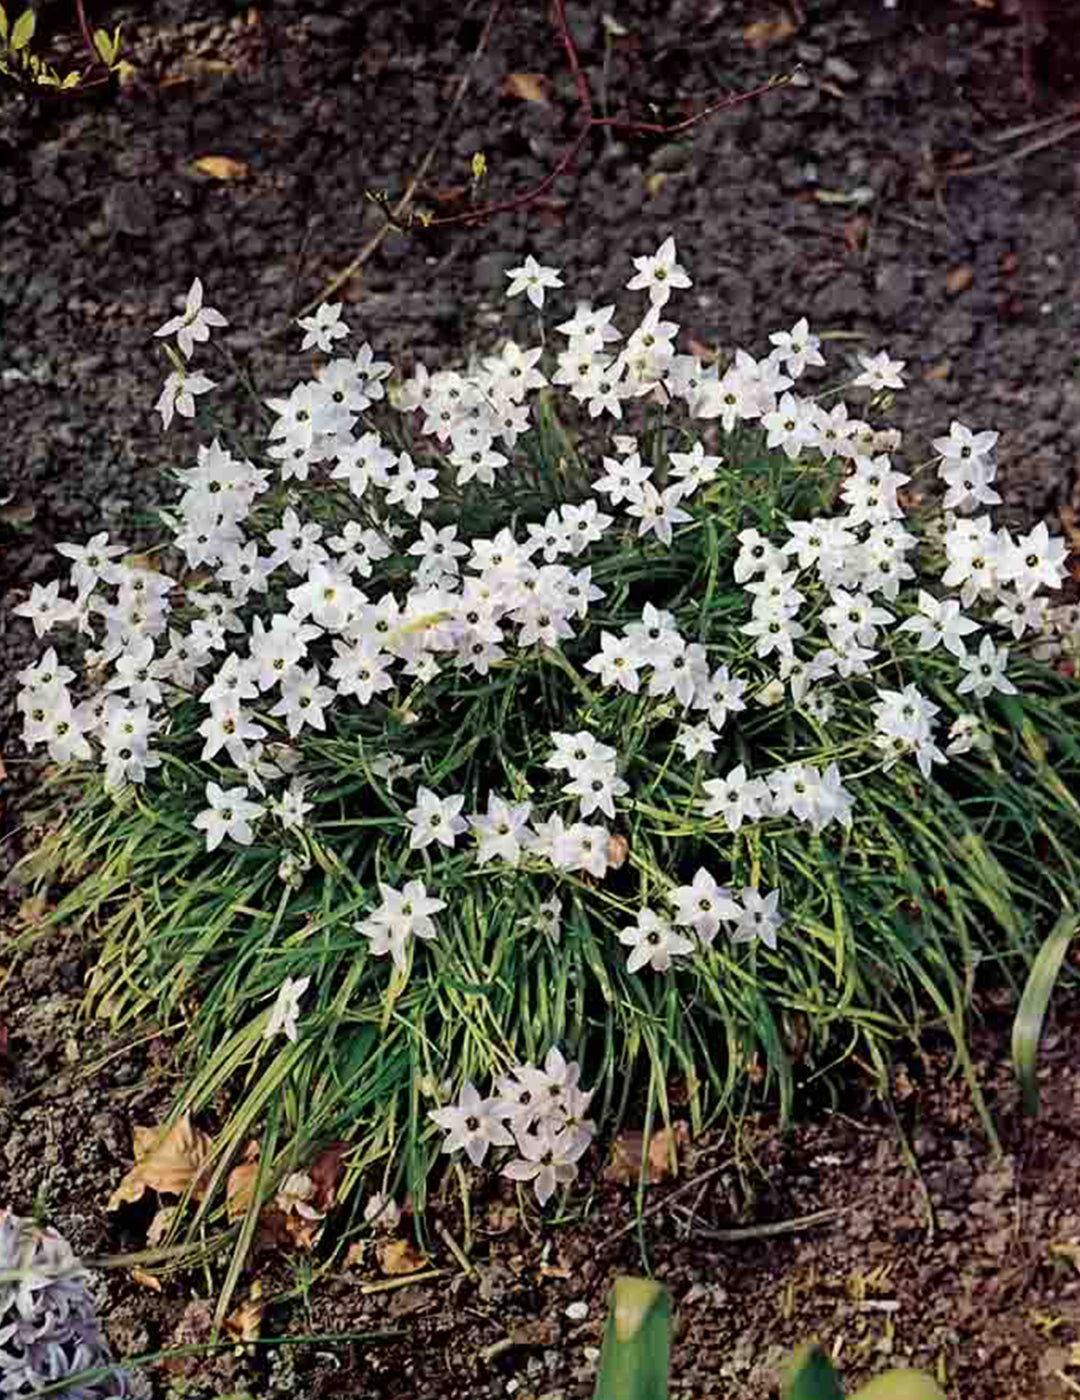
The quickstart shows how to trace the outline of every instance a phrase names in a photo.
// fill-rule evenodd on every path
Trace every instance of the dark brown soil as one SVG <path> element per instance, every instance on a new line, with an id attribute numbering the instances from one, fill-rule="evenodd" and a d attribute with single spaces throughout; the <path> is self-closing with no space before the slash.
<path id="1" fill-rule="evenodd" d="M 535 338 L 529 307 L 504 301 L 505 271 L 530 252 L 563 268 L 567 299 L 618 300 L 635 257 L 673 233 L 696 285 L 672 309 L 697 342 L 758 351 L 804 313 L 818 332 L 841 333 L 831 357 L 884 348 L 908 362 L 910 388 L 895 408 L 913 463 L 952 419 L 1001 430 L 1002 486 L 1014 517 L 1072 531 L 1080 493 L 1080 379 L 1077 374 L 1077 6 L 993 3 L 712 0 L 626 0 L 608 10 L 623 32 L 604 39 L 603 4 L 571 4 L 570 21 L 598 109 L 648 122 L 677 123 L 720 92 L 742 92 L 801 65 L 798 82 L 668 138 L 595 131 L 574 167 L 531 205 L 482 224 L 389 234 L 341 290 L 353 327 L 399 366 L 455 364 L 507 334 Z M 125 49 L 138 74 L 127 88 L 35 106 L 0 91 L 0 377 L 5 435 L 0 471 L 0 645 L 0 716 L 8 775 L 6 861 L 17 851 L 13 811 L 37 777 L 13 733 L 14 673 L 37 652 L 31 629 L 9 609 L 58 570 L 53 544 L 106 529 L 132 540 L 163 495 L 162 468 L 190 463 L 197 439 L 183 426 L 163 435 L 151 409 L 163 370 L 151 335 L 198 274 L 233 327 L 222 339 L 270 395 L 307 371 L 287 322 L 380 231 L 384 217 L 367 192 L 398 198 L 434 147 L 416 204 L 444 218 L 467 211 L 471 156 L 486 155 L 485 198 L 509 198 L 539 183 L 580 129 L 581 109 L 544 3 L 504 3 L 477 58 L 489 6 L 414 0 L 285 0 L 259 7 L 222 0 L 159 0 L 150 20 L 133 5 L 94 5 L 95 24 L 125 22 Z M 1080 1188 L 1077 1172 L 1080 1006 L 1064 998 L 1045 1046 L 1044 1119 L 1024 1133 L 1007 1062 L 1010 1009 L 983 998 L 975 1016 L 975 1060 L 1007 1151 L 994 1157 L 945 1040 L 930 1031 L 919 1053 L 900 1046 L 891 1115 L 852 1071 L 850 1099 L 835 1113 L 804 1103 L 798 1128 L 782 1135 L 768 1119 L 744 1124 L 738 1143 L 708 1134 L 685 1151 L 679 1179 L 650 1193 L 642 1239 L 649 1266 L 672 1287 L 678 1307 L 674 1396 L 739 1400 L 773 1393 L 778 1361 L 799 1340 L 818 1334 L 856 1379 L 902 1358 L 942 1371 L 950 1395 L 972 1400 L 1055 1400 L 1080 1387 Z M 631 1188 L 604 1182 L 600 1159 L 557 1223 L 521 1212 L 496 1182 L 477 1188 L 468 1274 L 436 1232 L 432 1261 L 449 1272 L 431 1283 L 364 1293 L 381 1276 L 373 1260 L 319 1282 L 306 1298 L 268 1308 L 264 1336 L 392 1329 L 397 1339 L 376 1347 L 319 1345 L 197 1364 L 189 1377 L 152 1370 L 139 1379 L 143 1396 L 458 1396 L 556 1400 L 588 1395 L 610 1278 L 643 1267 Z M 89 1257 L 140 1246 L 142 1238 L 104 1206 L 131 1161 L 131 1126 L 161 1117 L 179 1080 L 167 1037 L 121 1040 L 78 1020 L 79 995 L 94 951 L 74 937 L 49 937 L 27 962 L 0 955 L 0 1205 L 43 1212 Z M 103 1316 L 120 1355 L 205 1336 L 196 1302 L 212 1285 L 199 1274 L 168 1279 L 158 1294 L 117 1271 L 101 1277 Z M 48 6 L 42 31 L 61 70 L 78 61 L 65 5 Z M 256 1268 L 270 1298 L 297 1286 L 298 1266 L 272 1252 Z M 784 1233 L 718 1240 L 709 1234 L 793 1221 L 829 1206 L 840 1215 Z M 465 1233 L 453 1190 L 432 1213 L 459 1243 Z M 543 102 L 506 91 L 510 73 L 541 74 Z M 7 927 L 20 932 L 35 913 L 10 889 Z M 195 162 L 227 155 L 236 178 L 216 180 Z M 463 74 L 469 91 L 447 118 Z"/>

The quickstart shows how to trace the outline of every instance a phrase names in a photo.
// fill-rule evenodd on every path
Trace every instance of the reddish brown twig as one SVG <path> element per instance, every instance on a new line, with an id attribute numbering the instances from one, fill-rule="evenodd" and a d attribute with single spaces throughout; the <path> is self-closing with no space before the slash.
<path id="1" fill-rule="evenodd" d="M 518 196 L 484 205 L 463 213 L 424 221 L 424 227 L 431 228 L 471 223 L 524 207 L 541 197 L 564 172 L 571 167 L 592 131 L 604 128 L 629 134 L 671 136 L 685 130 L 712 115 L 763 95 L 790 82 L 791 75 L 777 76 L 749 92 L 727 96 L 688 118 L 669 125 L 625 119 L 597 117 L 592 98 L 567 21 L 564 0 L 553 0 L 554 19 L 580 99 L 584 118 L 581 130 L 553 169 L 538 185 Z"/>
<path id="2" fill-rule="evenodd" d="M 97 51 L 86 17 L 84 6 L 84 0 L 76 0 L 76 8 L 81 31 L 85 43 L 96 63 L 100 62 L 101 58 Z"/>

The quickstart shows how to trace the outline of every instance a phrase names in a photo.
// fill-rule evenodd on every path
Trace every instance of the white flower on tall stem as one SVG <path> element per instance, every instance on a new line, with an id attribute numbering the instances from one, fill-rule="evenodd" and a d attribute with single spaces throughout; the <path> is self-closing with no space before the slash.
<path id="1" fill-rule="evenodd" d="M 203 305 L 203 286 L 200 278 L 196 277 L 187 295 L 184 311 L 169 320 L 153 334 L 157 337 L 164 337 L 176 334 L 177 343 L 185 358 L 190 358 L 195 342 L 208 342 L 211 327 L 226 327 L 229 323 L 221 313 L 214 309 Z"/>

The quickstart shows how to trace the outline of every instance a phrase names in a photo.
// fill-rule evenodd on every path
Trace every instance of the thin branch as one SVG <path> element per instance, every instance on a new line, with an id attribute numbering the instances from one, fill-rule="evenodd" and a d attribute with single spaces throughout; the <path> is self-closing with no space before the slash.
<path id="1" fill-rule="evenodd" d="M 98 53 L 87 20 L 84 7 L 84 0 L 76 0 L 76 8 L 81 31 L 85 43 L 96 63 L 101 63 L 101 57 Z"/>
<path id="2" fill-rule="evenodd" d="M 949 169 L 942 172 L 946 179 L 975 176 L 991 172 L 1015 160 L 1023 159 L 1039 151 L 1053 146 L 1080 132 L 1080 121 L 1070 124 L 1059 130 L 1007 152 L 996 158 L 976 165 Z"/>

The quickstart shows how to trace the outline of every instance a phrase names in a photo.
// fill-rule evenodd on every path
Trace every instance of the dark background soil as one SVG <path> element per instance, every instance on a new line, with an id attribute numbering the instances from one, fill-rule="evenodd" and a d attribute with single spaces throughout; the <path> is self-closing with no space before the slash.
<path id="1" fill-rule="evenodd" d="M 839 367 L 856 351 L 885 349 L 908 362 L 909 388 L 895 406 L 913 464 L 953 419 L 1000 431 L 1000 477 L 1013 519 L 1073 531 L 1080 490 L 1077 185 L 1080 144 L 1077 5 L 988 3 L 731 0 L 626 0 L 567 7 L 597 110 L 646 122 L 677 123 L 720 93 L 745 91 L 800 65 L 797 82 L 669 138 L 594 131 L 574 168 L 532 205 L 482 224 L 387 235 L 341 292 L 353 330 L 401 367 L 455 365 L 508 335 L 532 344 L 537 328 L 527 303 L 504 301 L 505 272 L 530 253 L 565 270 L 560 320 L 579 298 L 618 301 L 635 257 L 673 233 L 696 285 L 670 308 L 697 342 L 763 353 L 769 333 L 807 314 Z M 6 860 L 15 854 L 14 807 L 38 776 L 15 737 L 13 673 L 38 651 L 30 627 L 9 609 L 58 571 L 53 544 L 104 529 L 137 540 L 168 464 L 191 465 L 197 438 L 184 423 L 163 434 L 151 410 L 164 370 L 153 336 L 197 274 L 233 326 L 220 339 L 271 395 L 310 371 L 288 321 L 379 232 L 384 218 L 367 191 L 400 197 L 431 147 L 435 150 L 416 203 L 444 218 L 467 210 L 471 155 L 485 152 L 488 199 L 512 198 L 539 183 L 580 129 L 581 109 L 545 4 L 504 2 L 478 59 L 487 3 L 160 1 L 152 7 L 93 5 L 94 24 L 125 22 L 125 52 L 137 71 L 131 85 L 37 105 L 0 89 L 0 496 L 11 495 L 0 523 L 0 724 L 7 772 Z M 896 1085 L 898 1120 L 853 1084 L 851 1104 L 781 1137 L 767 1120 L 747 1126 L 738 1159 L 687 1194 L 645 1224 L 650 1261 L 680 1303 L 674 1395 L 699 1400 L 768 1395 L 781 1354 L 817 1332 L 859 1376 L 901 1356 L 944 1367 L 952 1396 L 1042 1400 L 1074 1393 L 1080 1372 L 1069 1346 L 1080 1339 L 1080 1269 L 1052 1246 L 1080 1240 L 1075 1128 L 1080 1098 L 1076 1008 L 1062 1010 L 1047 1047 L 1047 1122 L 1022 1137 L 1007 1066 L 1008 1009 L 979 1003 L 977 1055 L 1011 1155 L 992 1159 L 943 1041 L 909 1054 Z M 558 1400 L 585 1395 L 610 1277 L 642 1262 L 632 1233 L 604 1245 L 633 1218 L 629 1188 L 603 1184 L 597 1162 L 594 1191 L 560 1227 L 522 1220 L 496 1189 L 478 1199 L 473 1277 L 364 1295 L 375 1267 L 350 1271 L 267 1317 L 266 1333 L 402 1328 L 403 1339 L 376 1351 L 301 1349 L 288 1364 L 218 1363 L 186 1379 L 155 1373 L 142 1394 L 422 1397 L 460 1394 Z M 89 1256 L 135 1245 L 103 1207 L 131 1159 L 131 1126 L 164 1112 L 179 1073 L 161 1039 L 132 1046 L 76 1019 L 90 950 L 73 936 L 49 939 L 28 962 L 0 957 L 0 1200 L 27 1214 L 36 1204 Z M 101 1282 L 104 1316 L 120 1352 L 175 1342 L 177 1316 L 206 1286 L 185 1276 L 157 1294 L 113 1273 Z M 828 1227 L 776 1237 L 719 1243 L 700 1232 L 795 1218 L 827 1204 L 851 1208 Z M 63 71 L 81 59 L 65 2 L 43 10 L 44 49 Z M 682 1182 L 731 1156 L 732 1144 L 706 1137 L 683 1164 Z M 546 101 L 522 101 L 505 90 L 510 73 L 542 74 Z M 267 1292 L 296 1285 L 285 1259 L 260 1265 Z M 239 178 L 216 180 L 194 164 L 204 156 L 229 156 Z M 9 930 L 36 917 L 19 890 L 8 890 Z M 223 385 L 230 371 L 209 355 L 199 362 Z M 448 122 L 452 100 L 466 71 L 470 88 Z M 604 9 L 624 32 L 605 42 Z M 566 1317 L 570 1301 L 588 1303 L 584 1321 Z M 441 1218 L 459 1230 L 451 1196 Z"/>

